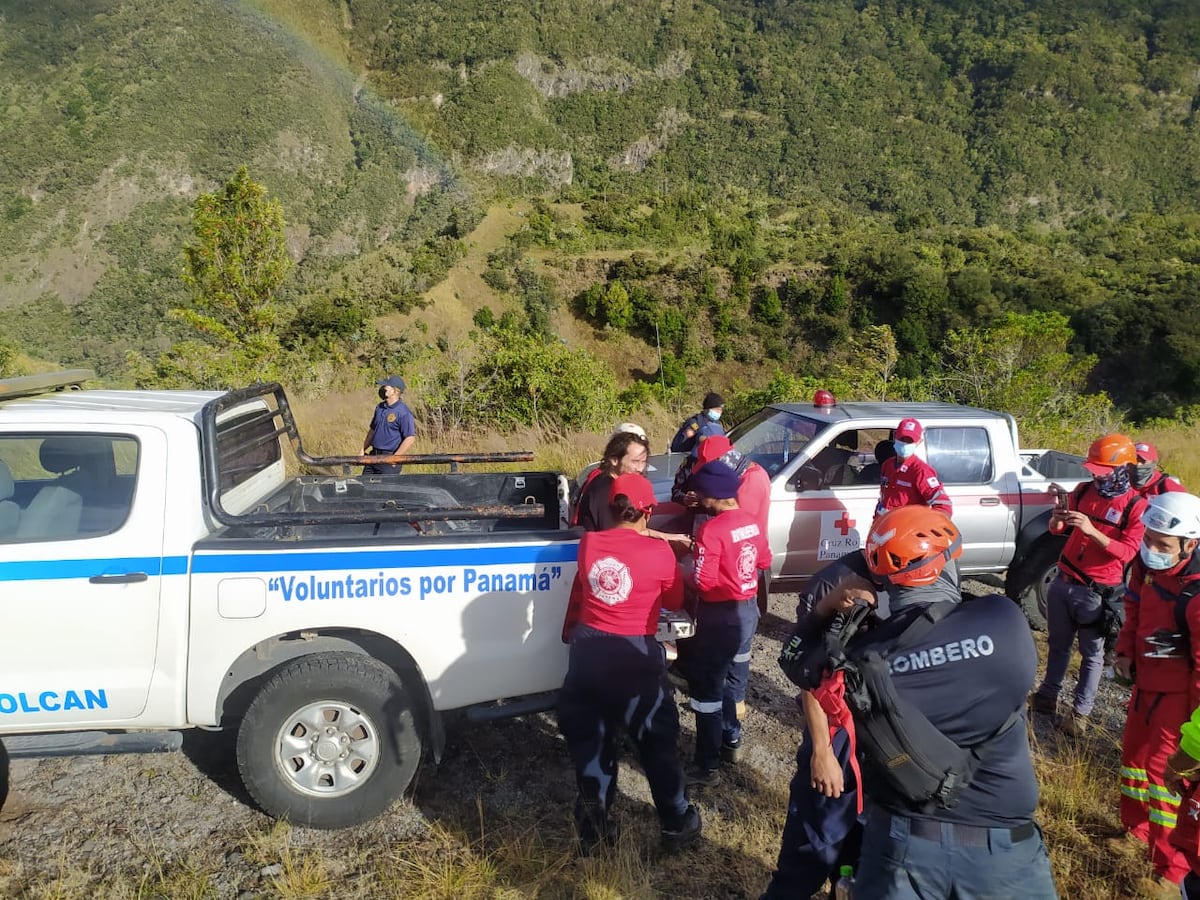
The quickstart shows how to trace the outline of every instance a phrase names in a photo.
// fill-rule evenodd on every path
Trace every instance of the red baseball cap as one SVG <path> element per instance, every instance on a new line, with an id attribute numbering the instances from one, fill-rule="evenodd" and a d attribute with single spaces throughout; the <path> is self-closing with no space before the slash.
<path id="1" fill-rule="evenodd" d="M 609 502 L 613 503 L 618 495 L 624 495 L 628 497 L 633 507 L 644 512 L 653 508 L 657 503 L 651 484 L 643 475 L 635 473 L 627 473 L 617 476 L 614 480 L 609 493 Z"/>
<path id="2" fill-rule="evenodd" d="M 727 436 L 721 435 L 711 435 L 700 441 L 697 452 L 698 462 L 702 465 L 725 455 L 733 447 Z"/>
<path id="3" fill-rule="evenodd" d="M 1139 462 L 1157 462 L 1159 457 L 1157 449 L 1152 443 L 1146 442 L 1138 442 L 1134 445 L 1137 458 Z"/>
<path id="4" fill-rule="evenodd" d="M 895 431 L 894 439 L 916 443 L 920 441 L 923 435 L 923 429 L 920 423 L 914 418 L 906 418 L 901 420 Z"/>

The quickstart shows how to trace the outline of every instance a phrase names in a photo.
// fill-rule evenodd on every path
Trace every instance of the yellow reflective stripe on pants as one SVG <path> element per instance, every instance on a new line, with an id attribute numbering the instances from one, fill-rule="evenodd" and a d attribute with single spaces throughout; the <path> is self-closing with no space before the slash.
<path id="1" fill-rule="evenodd" d="M 1149 798 L 1174 807 L 1179 807 L 1182 798 L 1165 787 L 1161 785 L 1150 783 L 1148 790 Z"/>
<path id="2" fill-rule="evenodd" d="M 1152 807 L 1149 810 L 1149 822 L 1161 825 L 1165 827 L 1173 829 L 1176 825 L 1177 817 L 1175 813 L 1156 809 Z"/>
<path id="3" fill-rule="evenodd" d="M 1148 772 L 1144 769 L 1120 766 L 1120 777 L 1124 778 L 1128 778 L 1132 780 L 1144 781 L 1148 781 Z"/>
<path id="4" fill-rule="evenodd" d="M 1148 791 L 1144 788 L 1140 788 L 1124 784 L 1120 785 L 1121 794 L 1132 799 L 1145 803 L 1149 800 Z"/>

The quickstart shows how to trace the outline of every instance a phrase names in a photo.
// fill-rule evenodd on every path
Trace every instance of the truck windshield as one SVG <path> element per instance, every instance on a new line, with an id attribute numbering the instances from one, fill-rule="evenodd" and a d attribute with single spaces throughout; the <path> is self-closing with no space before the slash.
<path id="1" fill-rule="evenodd" d="M 829 427 L 829 422 L 814 420 L 775 408 L 767 407 L 732 428 L 729 436 L 736 449 L 759 464 L 772 476 L 792 459 L 815 437 Z"/>

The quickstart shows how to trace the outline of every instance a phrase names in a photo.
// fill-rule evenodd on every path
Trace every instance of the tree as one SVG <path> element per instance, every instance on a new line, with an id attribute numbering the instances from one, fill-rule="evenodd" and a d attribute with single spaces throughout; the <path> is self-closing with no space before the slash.
<path id="1" fill-rule="evenodd" d="M 181 317 L 199 331 L 225 341 L 239 342 L 270 333 L 276 318 L 274 294 L 293 265 L 286 249 L 282 208 L 279 202 L 268 198 L 265 187 L 251 180 L 244 165 L 220 191 L 201 194 L 193 205 L 194 242 L 184 247 L 185 267 L 182 280 L 193 290 L 195 308 L 180 310 Z"/>

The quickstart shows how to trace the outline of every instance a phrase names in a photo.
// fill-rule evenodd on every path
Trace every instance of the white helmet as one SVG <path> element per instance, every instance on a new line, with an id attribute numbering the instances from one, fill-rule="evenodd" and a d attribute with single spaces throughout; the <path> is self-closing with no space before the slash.
<path id="1" fill-rule="evenodd" d="M 1200 537 L 1200 497 L 1185 492 L 1166 492 L 1150 498 L 1147 509 L 1142 516 L 1142 521 L 1146 528 L 1165 535 L 1176 536 L 1187 539 Z"/>

